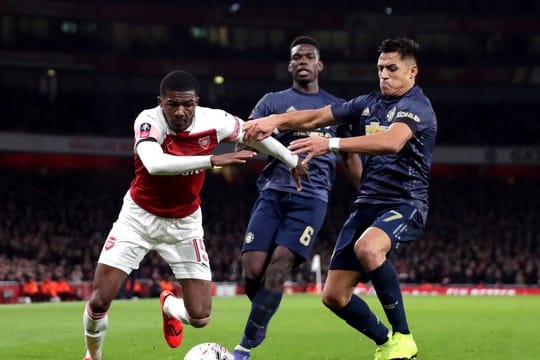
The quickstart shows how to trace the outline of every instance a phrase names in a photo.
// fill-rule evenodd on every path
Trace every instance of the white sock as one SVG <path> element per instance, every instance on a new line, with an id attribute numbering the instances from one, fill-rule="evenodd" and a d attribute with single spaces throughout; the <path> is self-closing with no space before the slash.
<path id="1" fill-rule="evenodd" d="M 171 296 L 167 296 L 164 302 L 164 311 L 167 315 L 175 318 L 181 320 L 185 324 L 190 324 L 190 318 L 189 314 L 185 308 L 183 299 L 178 298 L 174 296 L 170 295 Z"/>
<path id="2" fill-rule="evenodd" d="M 107 313 L 92 313 L 87 304 L 83 313 L 83 320 L 87 353 L 87 357 L 89 357 L 93 360 L 102 360 L 102 347 L 108 326 L 108 318 Z"/>
<path id="3" fill-rule="evenodd" d="M 234 350 L 239 350 L 243 352 L 250 353 L 250 349 L 248 349 L 244 347 L 239 344 L 236 346 L 235 346 Z"/>

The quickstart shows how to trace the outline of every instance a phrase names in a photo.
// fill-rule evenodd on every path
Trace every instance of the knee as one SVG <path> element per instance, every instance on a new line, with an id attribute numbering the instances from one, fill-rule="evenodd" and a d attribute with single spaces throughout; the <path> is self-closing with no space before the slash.
<path id="1" fill-rule="evenodd" d="M 194 308 L 186 308 L 187 316 L 187 322 L 192 326 L 196 328 L 201 328 L 206 326 L 210 322 L 211 316 L 211 306 L 201 306 Z"/>
<path id="2" fill-rule="evenodd" d="M 108 311 L 110 307 L 112 300 L 113 299 L 108 299 L 102 295 L 102 293 L 98 291 L 94 291 L 91 296 L 90 301 L 89 299 L 88 306 L 89 306 L 91 311 L 95 313 L 104 313 Z"/>
<path id="3" fill-rule="evenodd" d="M 196 328 L 201 328 L 207 326 L 210 321 L 210 316 L 205 317 L 201 318 L 195 318 L 190 316 L 189 323 L 190 321 L 190 325 Z"/>
<path id="4" fill-rule="evenodd" d="M 265 274 L 265 287 L 271 290 L 276 291 L 281 291 L 284 283 L 286 281 L 290 271 L 289 267 L 277 265 L 278 266 L 270 266 L 267 270 Z"/>
<path id="5" fill-rule="evenodd" d="M 243 275 L 245 279 L 253 281 L 254 280 L 256 280 L 260 278 L 260 272 L 256 269 L 254 267 L 248 266 L 243 266 Z"/>
<path id="6" fill-rule="evenodd" d="M 385 261 L 387 253 L 389 249 L 386 249 L 386 246 L 381 246 L 377 243 L 366 241 L 357 241 L 354 247 L 354 251 L 356 256 L 364 267 L 366 271 L 372 271 Z"/>
<path id="7" fill-rule="evenodd" d="M 374 256 L 375 252 L 373 247 L 366 241 L 357 241 L 354 246 L 354 251 L 358 259 L 362 260 L 367 259 Z"/>
<path id="8" fill-rule="evenodd" d="M 260 258 L 254 255 L 250 252 L 242 255 L 242 265 L 243 275 L 245 279 L 252 281 L 260 279 L 264 268 L 264 264 L 266 263 L 266 258 L 262 257 Z"/>
<path id="9" fill-rule="evenodd" d="M 287 249 L 283 247 L 278 247 L 274 252 L 271 259 L 267 269 L 265 273 L 265 287 L 271 290 L 277 291 L 281 291 L 284 283 L 287 279 L 290 273 L 293 268 L 295 263 L 296 255 Z"/>
<path id="10" fill-rule="evenodd" d="M 333 311 L 338 310 L 343 308 L 349 303 L 350 299 L 344 294 L 340 294 L 333 292 L 323 290 L 322 296 L 321 299 L 323 304 L 328 308 Z"/>

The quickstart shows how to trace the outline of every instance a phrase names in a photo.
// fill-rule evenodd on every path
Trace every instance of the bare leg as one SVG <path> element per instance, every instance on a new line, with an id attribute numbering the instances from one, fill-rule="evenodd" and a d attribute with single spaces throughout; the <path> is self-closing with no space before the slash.
<path id="1" fill-rule="evenodd" d="M 245 291 L 248 298 L 252 301 L 257 292 L 261 289 L 263 274 L 268 264 L 269 254 L 261 251 L 250 251 L 242 254 L 242 261 L 243 275 L 245 283 Z"/>
<path id="2" fill-rule="evenodd" d="M 181 279 L 180 282 L 182 286 L 183 293 L 182 300 L 173 296 L 168 296 L 165 301 L 164 306 L 164 310 L 167 315 L 174 317 L 180 320 L 184 323 L 198 328 L 206 326 L 210 320 L 211 313 L 212 293 L 211 281 L 196 279 Z"/>
<path id="3" fill-rule="evenodd" d="M 92 295 L 85 308 L 83 315 L 83 319 L 85 334 L 85 339 L 87 351 L 86 356 L 93 360 L 101 360 L 102 356 L 102 348 L 108 324 L 108 319 L 107 312 L 113 300 L 116 296 L 121 286 L 127 275 L 126 273 L 116 268 L 102 264 L 98 264 L 95 270 Z"/>

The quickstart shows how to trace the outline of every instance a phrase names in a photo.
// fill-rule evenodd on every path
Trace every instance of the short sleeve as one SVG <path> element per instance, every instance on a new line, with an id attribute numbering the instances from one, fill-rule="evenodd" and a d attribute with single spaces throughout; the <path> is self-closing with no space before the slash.
<path id="1" fill-rule="evenodd" d="M 229 141 L 237 141 L 242 129 L 241 125 L 242 121 L 241 119 L 225 111 L 216 109 L 211 109 L 209 114 L 208 114 L 211 118 L 216 130 L 218 139 L 220 141 L 224 140 Z"/>
<path id="2" fill-rule="evenodd" d="M 363 110 L 366 105 L 368 100 L 368 96 L 363 95 L 354 98 L 348 101 L 332 105 L 331 110 L 334 117 L 337 121 L 343 124 L 349 124 L 358 120 Z"/>
<path id="3" fill-rule="evenodd" d="M 249 119 L 257 119 L 263 117 L 268 116 L 274 113 L 270 106 L 271 102 L 272 93 L 267 93 L 259 100 L 251 112 L 249 116 Z"/>
<path id="4" fill-rule="evenodd" d="M 427 103 L 421 99 L 414 101 L 408 101 L 401 104 L 396 113 L 393 122 L 402 122 L 408 125 L 414 133 L 425 128 L 431 127 L 435 121 L 435 115 L 433 110 L 429 103 Z"/>
<path id="5" fill-rule="evenodd" d="M 157 115 L 153 114 L 151 110 L 145 110 L 139 114 L 134 123 L 134 133 L 135 143 L 137 143 L 144 140 L 148 140 L 152 139 L 160 143 L 163 141 L 163 130 L 161 127 L 161 123 L 158 118 Z"/>

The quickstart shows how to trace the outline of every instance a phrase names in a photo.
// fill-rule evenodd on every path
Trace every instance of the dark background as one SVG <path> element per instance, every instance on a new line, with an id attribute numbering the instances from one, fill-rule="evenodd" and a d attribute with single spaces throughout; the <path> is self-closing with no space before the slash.
<path id="1" fill-rule="evenodd" d="M 325 69 L 319 81 L 322 87 L 345 99 L 377 89 L 376 48 L 387 37 L 412 37 L 422 46 L 418 82 L 432 101 L 439 120 L 438 146 L 503 149 L 507 147 L 524 150 L 530 163 L 526 166 L 512 162 L 504 164 L 474 163 L 435 164 L 433 170 L 430 219 L 424 238 L 400 253 L 395 261 L 404 282 L 539 285 L 540 253 L 538 229 L 540 106 L 540 3 L 536 1 L 236 1 L 64 1 L 4 0 L 0 2 L 0 132 L 24 134 L 113 137 L 132 138 L 132 124 L 140 110 L 155 106 L 160 77 L 172 70 L 185 69 L 196 75 L 201 83 L 201 105 L 222 108 L 245 119 L 262 94 L 291 86 L 287 69 L 290 40 L 301 34 L 313 35 L 320 43 Z M 88 157 L 77 157 L 78 169 L 46 165 L 49 154 L 23 154 L 25 161 L 5 162 L 0 169 L 0 280 L 19 280 L 28 272 L 41 279 L 50 273 L 89 281 L 99 251 L 131 180 L 131 160 L 127 158 L 113 169 L 90 169 Z M 254 182 L 259 166 L 255 165 L 244 170 L 210 175 L 203 191 L 206 236 L 216 280 L 240 280 L 239 249 L 255 192 Z M 319 240 L 318 250 L 325 264 L 355 190 L 338 175 L 326 223 Z M 152 254 L 143 263 L 140 276 L 147 278 L 167 273 L 169 268 Z M 291 280 L 301 282 L 312 280 L 308 267 L 299 270 Z M 14 148 L 0 152 L 2 158 L 21 156 Z M 224 84 L 215 84 L 214 77 L 223 76 Z M 28 158 L 44 158 L 37 166 Z"/>

